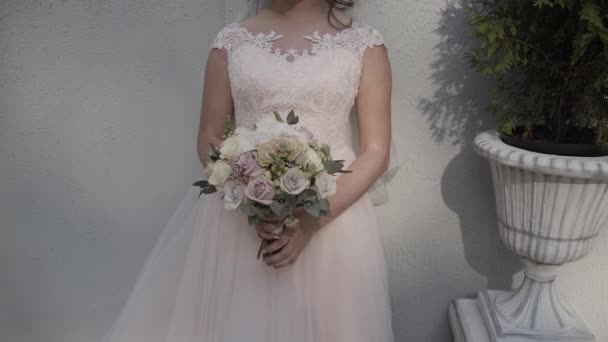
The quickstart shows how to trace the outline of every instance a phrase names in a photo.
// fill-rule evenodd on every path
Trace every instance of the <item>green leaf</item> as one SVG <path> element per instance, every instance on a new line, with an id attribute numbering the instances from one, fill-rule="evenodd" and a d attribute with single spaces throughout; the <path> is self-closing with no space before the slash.
<path id="1" fill-rule="evenodd" d="M 311 203 L 311 204 L 306 206 L 305 209 L 308 213 L 314 217 L 318 218 L 320 215 L 320 213 L 321 211 L 318 203 Z"/>
<path id="2" fill-rule="evenodd" d="M 207 194 L 211 194 L 216 192 L 217 190 L 215 186 L 213 185 L 208 185 L 202 189 L 202 193 Z"/>
<path id="3" fill-rule="evenodd" d="M 273 201 L 270 205 L 270 208 L 275 215 L 280 217 L 283 213 L 286 208 L 285 205 L 277 201 Z"/>
<path id="4" fill-rule="evenodd" d="M 279 113 L 277 111 L 273 111 L 273 113 L 275 117 L 275 119 L 279 122 L 284 122 L 284 121 L 281 117 Z"/>
<path id="5" fill-rule="evenodd" d="M 268 210 L 266 210 L 255 205 L 252 205 L 253 212 L 258 216 L 260 217 L 264 217 L 271 212 Z"/>
<path id="6" fill-rule="evenodd" d="M 285 194 L 285 203 L 288 208 L 290 208 L 295 209 L 297 205 L 297 197 L 293 195 L 289 194 Z"/>
<path id="7" fill-rule="evenodd" d="M 317 193 L 314 189 L 308 188 L 298 195 L 300 197 L 305 201 L 313 201 L 317 199 Z"/>
<path id="8" fill-rule="evenodd" d="M 211 160 L 216 161 L 220 159 L 221 158 L 221 154 L 219 150 L 217 149 L 215 145 L 211 144 L 211 149 L 212 149 L 210 153 L 209 154 Z"/>
<path id="9" fill-rule="evenodd" d="M 242 204 L 240 208 L 242 212 L 248 216 L 252 216 L 256 215 L 256 213 L 254 209 L 254 205 L 250 202 L 246 202 Z"/>
<path id="10" fill-rule="evenodd" d="M 324 166 L 325 169 L 328 174 L 333 175 L 343 169 L 344 165 L 344 161 L 342 160 L 329 160 L 331 161 L 327 161 L 323 162 Z"/>
<path id="11" fill-rule="evenodd" d="M 497 130 L 507 135 L 512 136 L 514 133 L 515 129 L 515 125 L 510 117 L 505 115 L 506 116 L 502 116 L 497 126 Z"/>
<path id="12" fill-rule="evenodd" d="M 295 114 L 293 110 L 292 110 L 288 113 L 287 118 L 287 123 L 290 125 L 294 125 L 298 123 L 299 119 Z"/>
<path id="13" fill-rule="evenodd" d="M 322 211 L 326 211 L 329 210 L 329 201 L 326 199 L 320 199 L 318 202 L 319 207 Z"/>
<path id="14" fill-rule="evenodd" d="M 208 186 L 209 184 L 207 180 L 200 180 L 192 184 L 194 186 L 198 186 L 202 188 Z"/>
<path id="15" fill-rule="evenodd" d="M 251 225 L 256 225 L 260 223 L 261 222 L 261 218 L 259 216 L 255 216 L 256 215 L 252 216 L 248 216 L 248 224 Z"/>

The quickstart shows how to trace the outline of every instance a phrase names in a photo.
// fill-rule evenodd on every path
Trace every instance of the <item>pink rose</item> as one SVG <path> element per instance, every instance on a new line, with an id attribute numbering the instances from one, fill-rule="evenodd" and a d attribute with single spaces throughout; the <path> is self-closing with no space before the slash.
<path id="1" fill-rule="evenodd" d="M 296 168 L 290 168 L 280 179 L 280 188 L 285 192 L 292 195 L 296 195 L 300 193 L 306 189 L 310 185 L 310 181 L 306 178 L 304 174 L 300 169 Z"/>
<path id="2" fill-rule="evenodd" d="M 259 175 L 254 178 L 251 178 L 244 191 L 246 197 L 251 200 L 268 206 L 272 202 L 275 195 L 275 187 L 273 183 L 267 178 L 262 175 Z"/>
<path id="3" fill-rule="evenodd" d="M 243 170 L 243 175 L 254 177 L 260 175 L 264 170 L 257 162 L 257 151 L 249 151 L 241 154 L 235 162 L 235 164 L 240 166 Z"/>

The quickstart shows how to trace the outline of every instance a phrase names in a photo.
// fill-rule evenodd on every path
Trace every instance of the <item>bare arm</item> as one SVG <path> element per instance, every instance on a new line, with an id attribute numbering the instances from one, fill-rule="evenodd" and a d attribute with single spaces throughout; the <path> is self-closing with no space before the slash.
<path id="1" fill-rule="evenodd" d="M 329 198 L 330 208 L 332 215 L 328 217 L 322 217 L 318 223 L 322 226 L 328 223 L 357 201 L 384 172 L 388 167 L 389 163 L 391 132 L 391 103 L 392 81 L 391 68 L 386 47 L 382 45 L 367 49 L 364 55 L 364 61 L 356 105 L 358 116 L 360 154 L 351 164 L 348 168 L 352 173 L 344 174 L 340 176 L 337 182 L 337 193 Z"/>
<path id="2" fill-rule="evenodd" d="M 233 110 L 233 105 L 228 74 L 227 51 L 224 49 L 214 49 L 210 50 L 205 68 L 199 127 L 197 139 L 197 153 L 203 167 L 206 167 L 209 158 L 208 155 L 211 148 L 211 144 L 218 145 L 220 144 L 227 118 Z"/>

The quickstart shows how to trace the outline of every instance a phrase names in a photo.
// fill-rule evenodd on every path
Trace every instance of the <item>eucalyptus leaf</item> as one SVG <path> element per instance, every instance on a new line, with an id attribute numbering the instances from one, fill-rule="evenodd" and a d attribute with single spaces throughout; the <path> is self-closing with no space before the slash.
<path id="1" fill-rule="evenodd" d="M 285 202 L 287 207 L 290 208 L 296 208 L 297 204 L 297 197 L 293 195 L 289 194 L 286 194 L 285 197 Z"/>
<path id="2" fill-rule="evenodd" d="M 281 117 L 279 113 L 277 111 L 273 111 L 273 113 L 275 117 L 275 119 L 279 122 L 284 122 L 284 121 Z"/>
<path id="3" fill-rule="evenodd" d="M 217 149 L 215 145 L 211 144 L 211 149 L 212 149 L 209 155 L 211 160 L 216 161 L 220 159 L 221 155 L 220 151 Z"/>
<path id="4" fill-rule="evenodd" d="M 325 169 L 328 174 L 333 175 L 338 172 L 344 167 L 343 162 L 344 161 L 333 161 L 329 160 L 331 161 L 326 161 L 323 163 Z"/>
<path id="5" fill-rule="evenodd" d="M 298 123 L 299 121 L 299 119 L 295 114 L 293 110 L 291 110 L 287 116 L 287 123 L 290 125 L 294 125 Z"/>
<path id="6" fill-rule="evenodd" d="M 281 203 L 277 201 L 273 201 L 270 205 L 270 208 L 275 215 L 280 216 L 281 216 L 284 210 L 286 209 L 284 204 Z"/>
<path id="7" fill-rule="evenodd" d="M 211 194 L 216 192 L 217 190 L 215 186 L 213 185 L 208 185 L 202 189 L 202 192 L 205 194 Z"/>
<path id="8" fill-rule="evenodd" d="M 241 211 L 247 215 L 248 216 L 252 216 L 256 215 L 253 204 L 249 202 L 248 202 L 241 204 Z"/>
<path id="9" fill-rule="evenodd" d="M 261 217 L 267 216 L 268 212 L 269 213 L 268 211 L 261 208 L 255 205 L 252 205 L 253 212 L 258 216 Z"/>
<path id="10" fill-rule="evenodd" d="M 324 211 L 328 211 L 329 209 L 329 201 L 326 199 L 320 199 L 318 202 L 318 203 L 320 210 Z"/>
<path id="11" fill-rule="evenodd" d="M 316 199 L 317 197 L 317 192 L 313 189 L 310 188 L 306 189 L 299 195 L 303 200 L 308 201 L 312 201 Z"/>
<path id="12" fill-rule="evenodd" d="M 252 216 L 248 216 L 248 224 L 251 225 L 256 225 L 260 223 L 261 222 L 261 218 L 259 216 L 255 216 L 256 215 Z"/>
<path id="13" fill-rule="evenodd" d="M 319 203 L 313 203 L 305 207 L 305 210 L 311 215 L 317 218 L 320 216 L 320 208 L 318 204 Z"/>
<path id="14" fill-rule="evenodd" d="M 330 202 L 326 199 L 320 199 L 318 203 L 320 209 L 321 215 L 326 216 L 330 216 L 331 214 L 329 203 Z"/>
<path id="15" fill-rule="evenodd" d="M 206 180 L 200 180 L 192 184 L 194 186 L 205 187 L 209 185 L 208 181 Z"/>

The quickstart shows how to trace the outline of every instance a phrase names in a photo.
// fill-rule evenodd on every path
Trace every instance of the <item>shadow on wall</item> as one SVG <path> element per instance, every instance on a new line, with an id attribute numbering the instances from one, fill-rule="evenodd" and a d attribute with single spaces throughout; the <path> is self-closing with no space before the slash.
<path id="1" fill-rule="evenodd" d="M 487 162 L 476 154 L 472 148 L 473 140 L 477 132 L 495 127 L 494 118 L 485 108 L 489 97 L 489 83 L 468 66 L 465 59 L 465 53 L 474 43 L 472 36 L 472 29 L 467 21 L 466 0 L 448 0 L 441 12 L 436 32 L 439 37 L 439 42 L 434 49 L 436 58 L 431 65 L 432 70 L 431 78 L 436 90 L 432 97 L 420 99 L 418 106 L 427 119 L 431 133 L 436 144 L 450 143 L 461 147 L 461 151 L 453 158 L 444 171 L 441 182 L 442 196 L 447 206 L 459 216 L 465 257 L 468 264 L 477 272 L 487 278 L 487 287 L 502 289 L 511 288 L 513 274 L 522 269 L 522 264 L 501 242 L 498 234 L 491 177 Z M 472 295 L 477 289 L 464 289 L 462 295 Z"/>

